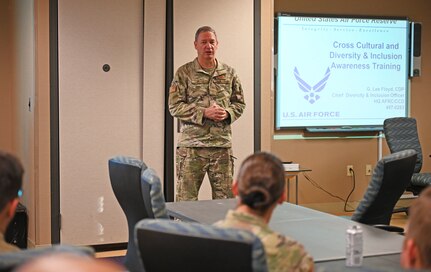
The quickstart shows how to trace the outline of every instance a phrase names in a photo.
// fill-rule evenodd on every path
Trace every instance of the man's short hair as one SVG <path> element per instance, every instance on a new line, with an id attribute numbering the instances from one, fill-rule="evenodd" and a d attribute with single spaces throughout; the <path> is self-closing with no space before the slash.
<path id="1" fill-rule="evenodd" d="M 7 203 L 18 196 L 18 192 L 22 186 L 22 179 L 24 171 L 22 166 L 19 160 L 14 156 L 8 153 L 0 151 L 0 211 L 3 210 Z"/>
<path id="2" fill-rule="evenodd" d="M 431 202 L 431 186 L 429 186 L 423 190 L 418 198 L 414 200 L 412 204 L 409 209 L 409 215 L 407 231 L 406 236 L 407 239 L 412 239 L 418 248 L 424 268 L 431 268 Z"/>
<path id="3" fill-rule="evenodd" d="M 203 26 L 201 27 L 196 31 L 195 36 L 195 41 L 199 40 L 198 39 L 199 34 L 205 32 L 209 32 L 213 33 L 217 40 L 217 35 L 215 30 L 212 27 L 208 26 Z"/>

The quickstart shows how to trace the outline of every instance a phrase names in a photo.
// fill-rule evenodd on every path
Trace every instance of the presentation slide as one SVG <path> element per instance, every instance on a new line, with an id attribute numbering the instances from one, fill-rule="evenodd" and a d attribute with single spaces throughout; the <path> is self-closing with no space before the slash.
<path id="1" fill-rule="evenodd" d="M 278 16 L 276 64 L 276 128 L 332 127 L 349 126 L 382 126 L 384 120 L 389 117 L 406 116 L 408 112 L 409 24 L 408 20 L 320 17 L 288 16 Z"/>

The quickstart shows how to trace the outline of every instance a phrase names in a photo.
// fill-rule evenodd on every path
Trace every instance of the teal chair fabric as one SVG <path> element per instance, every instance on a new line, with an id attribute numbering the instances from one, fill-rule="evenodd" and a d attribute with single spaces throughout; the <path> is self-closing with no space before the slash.
<path id="1" fill-rule="evenodd" d="M 164 197 L 162 189 L 160 180 L 158 176 L 153 169 L 149 168 L 142 172 L 141 181 L 141 186 L 142 192 L 149 191 L 151 212 L 154 218 L 168 218 Z"/>
<path id="2" fill-rule="evenodd" d="M 134 227 L 137 222 L 145 218 L 168 218 L 160 181 L 154 170 L 148 168 L 146 164 L 140 160 L 135 158 L 124 156 L 118 156 L 110 159 L 108 163 L 109 167 L 109 174 L 113 191 L 121 207 L 125 214 L 127 220 L 129 233 L 127 251 L 125 258 L 125 266 L 131 271 L 142 271 L 142 266 L 135 247 L 134 238 Z"/>
<path id="3" fill-rule="evenodd" d="M 411 149 L 402 151 L 391 154 L 379 160 L 374 170 L 371 180 L 362 200 L 360 202 L 351 219 L 358 222 L 371 225 L 389 225 L 394 207 L 410 181 L 414 170 L 417 154 L 415 150 Z"/>
<path id="4" fill-rule="evenodd" d="M 423 161 L 423 156 L 417 129 L 417 123 L 415 118 L 404 117 L 388 118 L 384 122 L 384 131 L 387 143 L 391 152 L 392 153 L 408 149 L 414 149 L 417 153 L 417 159 L 413 176 L 409 185 L 406 189 L 416 195 L 419 194 L 421 190 L 431 184 L 431 173 L 420 173 Z"/>
<path id="5" fill-rule="evenodd" d="M 250 232 L 244 230 L 220 228 L 218 227 L 196 223 L 169 220 L 143 219 L 135 226 L 135 241 L 146 272 L 159 271 L 204 271 L 208 272 L 215 271 L 267 271 L 267 266 L 264 248 L 259 238 Z"/>

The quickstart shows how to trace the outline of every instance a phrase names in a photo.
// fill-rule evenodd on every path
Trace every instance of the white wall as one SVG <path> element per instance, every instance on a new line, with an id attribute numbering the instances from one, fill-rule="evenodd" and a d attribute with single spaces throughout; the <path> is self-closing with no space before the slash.
<path id="1" fill-rule="evenodd" d="M 12 64 L 10 68 L 12 71 L 12 110 L 13 152 L 21 161 L 25 169 L 23 184 L 24 195 L 21 201 L 29 210 L 29 226 L 28 233 L 30 244 L 34 244 L 35 234 L 35 194 L 36 196 L 35 175 L 34 140 L 34 128 L 35 80 L 35 41 L 34 26 L 33 1 L 25 0 L 10 1 L 10 11 L 12 11 L 13 44 L 14 48 L 11 53 L 12 55 Z M 29 108 L 29 102 L 31 102 L 31 106 Z"/>
<path id="2" fill-rule="evenodd" d="M 235 173 L 237 173 L 241 162 L 249 155 L 253 152 L 253 136 L 254 132 L 253 119 L 253 0 L 222 0 L 218 1 L 186 0 L 178 0 L 174 2 L 174 67 L 175 71 L 181 65 L 194 59 L 197 55 L 193 45 L 195 32 L 200 26 L 207 25 L 211 26 L 216 30 L 219 42 L 217 57 L 220 61 L 234 67 L 238 74 L 242 83 L 247 106 L 243 116 L 233 124 L 233 148 L 234 156 L 238 158 L 235 162 Z M 206 177 L 198 199 L 210 199 L 211 195 L 209 183 Z"/>
<path id="3" fill-rule="evenodd" d="M 12 127 L 12 78 L 13 72 L 11 68 L 12 64 L 13 47 L 12 34 L 13 36 L 12 27 L 12 15 L 9 7 L 10 5 L 10 0 L 6 1 L 0 1 L 0 60 L 1 58 L 0 65 L 0 127 L 3 128 L 0 137 L 0 150 L 11 152 L 12 150 L 12 140 L 13 136 Z"/>
<path id="4" fill-rule="evenodd" d="M 49 154 L 50 150 L 49 119 L 49 47 L 48 0 L 1 0 L 0 5 L 0 122 L 2 130 L 0 134 L 0 149 L 16 154 L 23 163 L 25 169 L 24 186 L 24 195 L 21 201 L 26 207 L 29 218 L 28 235 L 28 246 L 31 247 L 50 243 L 50 161 Z M 28 106 L 29 98 L 31 102 L 30 111 Z"/>
<path id="5" fill-rule="evenodd" d="M 24 93 L 22 102 L 15 102 L 24 116 L 31 118 L 35 114 L 34 140 L 32 132 L 25 128 L 27 121 L 16 122 L 6 118 L 5 123 L 11 124 L 5 126 L 16 135 L 28 135 L 26 140 L 9 135 L 5 138 L 1 135 L 3 145 L 7 150 L 19 149 L 20 155 L 30 159 L 26 163 L 26 185 L 34 184 L 33 188 L 27 187 L 25 191 L 30 219 L 30 230 L 29 234 L 30 244 L 43 245 L 49 244 L 51 239 L 50 214 L 50 125 L 49 114 L 50 93 L 49 70 L 49 0 L 11 0 L 1 1 L 2 7 L 1 12 L 12 12 L 8 7 L 20 4 L 33 5 L 34 10 L 29 9 L 21 14 L 24 18 L 17 19 L 21 26 L 29 27 L 19 42 L 26 47 L 20 47 L 26 63 L 23 68 L 33 67 L 34 56 L 28 55 L 29 50 L 34 50 L 33 39 L 36 39 L 36 93 L 34 98 L 36 107 L 33 113 L 28 111 L 26 107 L 30 88 L 22 88 L 13 93 Z M 243 147 L 252 151 L 252 140 L 247 138 L 242 142 L 241 136 L 251 137 L 253 129 L 251 120 L 252 112 L 252 53 L 246 53 L 246 65 L 242 65 L 243 50 L 252 50 L 252 39 L 247 39 L 246 45 L 228 37 L 235 37 L 237 30 L 237 20 L 232 19 L 233 14 L 238 15 L 239 24 L 252 31 L 252 1 L 245 1 L 247 6 L 236 4 L 244 1 L 221 2 L 230 9 L 224 9 L 221 5 L 217 6 L 209 1 L 201 2 L 175 0 L 177 7 L 180 2 L 186 5 L 181 9 L 189 9 L 191 16 L 178 18 L 175 23 L 175 29 L 189 28 L 191 18 L 199 20 L 199 24 L 190 26 L 187 36 L 181 37 L 176 41 L 176 45 L 183 43 L 183 47 L 189 51 L 181 62 L 191 60 L 195 55 L 193 48 L 193 36 L 197 26 L 206 23 L 213 25 L 219 33 L 220 43 L 219 58 L 235 67 L 239 72 L 246 91 L 247 108 L 245 114 L 234 126 L 234 152 L 239 157 L 237 167 L 243 155 L 239 155 Z M 68 23 L 65 30 L 61 30 L 62 34 L 73 34 L 65 44 L 69 57 L 73 63 L 71 67 L 61 65 L 60 72 L 64 76 L 63 80 L 73 80 L 70 90 L 76 91 L 82 99 L 72 98 L 69 103 L 78 107 L 73 112 L 78 122 L 82 122 L 78 129 L 66 128 L 72 131 L 70 135 L 64 134 L 66 140 L 78 143 L 64 145 L 75 153 L 85 144 L 81 136 L 90 132 L 86 131 L 79 133 L 83 126 L 92 121 L 86 119 L 88 111 L 82 104 L 89 104 L 86 100 L 91 92 L 85 92 L 91 87 L 81 83 L 94 75 L 93 80 L 99 80 L 100 72 L 100 62 L 97 66 L 95 73 L 91 72 L 88 77 L 86 72 L 93 67 L 81 66 L 77 63 L 86 62 L 81 53 L 90 47 L 92 54 L 85 53 L 90 62 L 105 52 L 107 35 L 115 36 L 116 32 L 106 33 L 95 32 L 91 37 L 76 34 L 90 27 L 89 31 L 104 24 L 110 28 L 109 14 L 123 9 L 114 5 L 112 0 L 71 1 L 59 0 L 59 4 Z M 145 0 L 144 44 L 136 54 L 132 61 L 139 60 L 139 54 L 143 54 L 144 61 L 143 78 L 144 93 L 138 100 L 143 103 L 143 117 L 140 122 L 143 126 L 144 135 L 140 141 L 141 149 L 129 153 L 143 156 L 144 160 L 162 176 L 163 172 L 163 137 L 164 89 L 165 1 L 155 0 Z M 100 171 L 107 175 L 106 158 L 98 159 L 104 163 L 92 168 L 73 165 L 83 160 L 93 161 L 93 157 L 106 151 L 102 149 L 98 152 L 92 152 L 95 148 L 91 145 L 83 157 L 62 158 L 68 160 L 77 160 L 71 167 L 76 167 L 76 176 L 69 172 L 69 188 L 78 190 L 77 196 L 70 199 L 69 203 L 62 203 L 66 213 L 79 215 L 68 229 L 75 227 L 79 238 L 81 232 L 88 232 L 90 236 L 95 233 L 92 226 L 88 227 L 84 222 L 97 216 L 94 207 L 95 200 L 91 198 L 90 205 L 79 206 L 77 202 L 87 201 L 88 193 L 85 182 L 95 185 L 99 182 L 92 179 L 93 172 Z M 114 225 L 122 242 L 127 241 L 125 218 L 122 216 Z M 139 9 L 143 1 L 128 0 L 123 2 L 132 10 L 125 18 L 143 13 Z M 107 177 L 104 177 L 102 186 L 96 188 L 96 195 L 103 194 L 110 195 L 106 187 Z M 105 213 L 113 209 L 113 218 L 122 213 L 118 207 L 105 205 Z M 31 73 L 23 76 L 28 82 L 32 82 L 34 74 L 30 69 L 19 73 Z M 13 75 L 10 65 L 6 65 L 7 77 Z M 237 128 L 241 122 L 246 123 L 246 130 Z M 93 129 L 105 129 L 104 125 L 98 123 Z M 203 11 L 202 6 L 210 6 L 213 10 Z M 122 54 L 132 54 L 129 50 L 120 50 Z M 265 20 L 271 21 L 272 13 L 270 12 Z M 273 2 L 264 0 L 261 7 Z M 266 29 L 262 26 L 263 34 L 268 33 L 270 29 Z M 105 96 L 101 95 L 96 98 L 103 102 Z M 3 85 L 10 86 L 15 79 L 11 80 Z M 106 120 L 106 115 L 100 114 L 100 120 Z M 16 52 L 18 48 L 2 43 L 6 47 L 10 46 Z M 35 26 L 30 24 L 34 13 Z M 10 93 L 3 97 L 12 100 Z M 246 21 L 239 20 L 244 16 L 248 16 Z M 226 19 L 222 11 L 230 14 Z M 8 54 L 11 63 L 13 53 Z M 12 106 L 5 114 L 11 114 Z M 135 3 L 133 9 L 128 3 Z M 228 58 L 225 54 L 235 55 Z M 97 3 L 96 9 L 91 3 Z M 66 174 L 71 169 L 61 172 Z M 89 9 L 91 4 L 94 13 Z M 66 232 L 61 235 L 72 235 Z M 63 205 L 73 205 L 68 208 Z M 32 34 L 33 28 L 37 32 Z M 35 198 L 30 198 L 33 193 Z M 32 141 L 36 141 L 33 147 Z M 102 144 L 96 141 L 96 145 Z M 12 137 L 14 142 L 12 147 Z M 105 242 L 110 242 L 107 238 Z"/>
<path id="6" fill-rule="evenodd" d="M 143 4 L 142 0 L 117 1 L 113 0 L 82 0 L 68 1 L 59 1 L 59 105 L 60 179 L 60 210 L 62 217 L 61 243 L 80 244 L 91 245 L 127 242 L 127 226 L 124 214 L 113 194 L 108 174 L 108 159 L 116 155 L 125 155 L 141 158 L 142 148 L 142 90 Z M 110 72 L 103 72 L 102 67 L 105 63 L 111 66 Z"/>
<path id="7" fill-rule="evenodd" d="M 62 215 L 61 243 L 84 244 L 101 244 L 123 242 L 127 241 L 127 230 L 125 218 L 114 197 L 109 182 L 107 163 L 109 157 L 119 154 L 140 157 L 163 178 L 164 118 L 165 7 L 164 1 L 146 0 L 143 8 L 143 0 L 116 1 L 112 0 L 72 1 L 59 0 L 59 7 L 60 141 L 60 207 Z M 193 46 L 194 33 L 199 26 L 206 24 L 212 25 L 217 31 L 220 42 L 218 58 L 236 69 L 241 79 L 245 92 L 247 107 L 245 113 L 233 126 L 233 138 L 234 153 L 237 158 L 236 169 L 246 156 L 253 152 L 253 1 L 248 0 L 234 1 L 223 0 L 223 5 L 207 2 L 213 11 L 202 12 L 202 2 L 192 1 L 175 1 L 175 68 L 196 56 Z M 101 68 L 105 62 L 111 65 L 111 71 L 106 74 Z M 206 191 L 201 198 L 209 198 L 210 192 Z"/>
<path id="8" fill-rule="evenodd" d="M 144 65 L 143 78 L 144 82 L 143 105 L 143 159 L 149 168 L 153 168 L 159 176 L 162 182 L 164 179 L 164 117 L 165 81 L 165 24 L 166 16 L 165 18 L 166 8 L 165 1 L 155 0 L 146 0 L 144 10 L 145 14 L 144 19 Z"/>

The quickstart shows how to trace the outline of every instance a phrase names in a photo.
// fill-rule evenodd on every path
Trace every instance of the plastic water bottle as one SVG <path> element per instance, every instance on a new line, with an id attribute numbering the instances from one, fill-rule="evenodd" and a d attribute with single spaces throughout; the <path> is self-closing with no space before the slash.
<path id="1" fill-rule="evenodd" d="M 346 266 L 351 267 L 358 267 L 362 265 L 363 255 L 363 232 L 362 230 L 359 226 L 355 225 L 347 229 L 346 234 Z"/>

